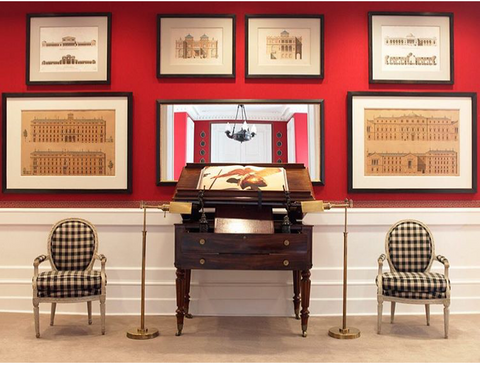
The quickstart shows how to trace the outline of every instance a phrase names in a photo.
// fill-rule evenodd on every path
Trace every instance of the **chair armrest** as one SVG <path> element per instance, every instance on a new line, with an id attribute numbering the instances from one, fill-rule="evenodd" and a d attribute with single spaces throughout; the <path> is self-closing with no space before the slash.
<path id="1" fill-rule="evenodd" d="M 102 263 L 106 263 L 107 259 L 103 254 L 95 254 L 95 259 L 97 259 L 101 261 Z"/>
<path id="2" fill-rule="evenodd" d="M 38 276 L 38 268 L 41 263 L 50 258 L 49 257 L 48 255 L 41 255 L 36 258 L 35 259 L 33 263 L 34 269 L 34 277 Z"/>
<path id="3" fill-rule="evenodd" d="M 450 266 L 449 262 L 446 257 L 445 257 L 441 255 L 437 255 L 436 258 L 436 260 L 443 264 L 445 268 L 445 276 L 448 280 L 448 271 Z"/>
<path id="4" fill-rule="evenodd" d="M 382 285 L 383 287 L 382 278 L 382 274 L 383 262 L 385 261 L 386 257 L 386 255 L 382 253 L 378 259 L 378 272 L 377 279 L 378 293 L 381 294 L 382 294 Z"/>
<path id="5" fill-rule="evenodd" d="M 96 253 L 94 258 L 100 260 L 101 262 L 101 279 L 102 285 L 101 283 L 102 290 L 101 288 L 102 294 L 103 297 L 105 293 L 106 279 L 105 267 L 107 259 L 104 254 L 100 254 Z"/>

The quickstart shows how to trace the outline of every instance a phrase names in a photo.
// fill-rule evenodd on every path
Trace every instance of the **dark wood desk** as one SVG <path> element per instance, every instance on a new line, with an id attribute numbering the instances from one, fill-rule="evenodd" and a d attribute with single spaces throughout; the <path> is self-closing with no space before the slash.
<path id="1" fill-rule="evenodd" d="M 225 191 L 210 192 L 206 191 L 204 203 L 206 207 L 215 207 L 224 203 L 236 208 L 240 212 L 246 212 L 249 217 L 255 210 L 246 206 L 250 203 L 256 207 L 268 207 L 274 223 L 274 234 L 237 234 L 213 232 L 214 220 L 215 216 L 211 214 L 207 215 L 210 230 L 200 233 L 199 226 L 200 214 L 198 208 L 190 215 L 184 216 L 184 223 L 175 225 L 175 253 L 177 308 L 177 335 L 181 335 L 184 325 L 184 318 L 192 317 L 189 313 L 191 270 L 270 270 L 293 271 L 293 300 L 295 317 L 301 320 L 302 335 L 306 337 L 309 313 L 310 287 L 310 270 L 312 266 L 312 226 L 301 224 L 302 213 L 299 209 L 293 210 L 288 214 L 291 222 L 290 233 L 282 232 L 282 222 L 285 215 L 272 215 L 272 208 L 285 206 L 285 192 L 263 192 L 261 202 L 258 202 L 257 192 L 244 192 L 248 195 L 239 200 L 231 195 L 239 192 Z M 292 202 L 296 199 L 304 200 L 313 199 L 311 185 L 306 169 L 301 164 L 287 164 L 287 173 L 290 173 L 288 182 L 291 190 Z M 204 166 L 197 164 L 189 164 L 182 173 L 174 199 L 179 200 L 195 200 L 199 193 L 191 188 L 198 180 L 199 168 Z M 274 166 L 286 166 L 278 164 Z"/>

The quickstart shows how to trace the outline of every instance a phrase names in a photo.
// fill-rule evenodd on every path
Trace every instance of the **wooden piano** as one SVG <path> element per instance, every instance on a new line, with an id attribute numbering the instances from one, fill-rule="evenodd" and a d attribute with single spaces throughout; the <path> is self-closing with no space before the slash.
<path id="1" fill-rule="evenodd" d="M 177 336 L 181 335 L 185 317 L 192 317 L 189 313 L 191 270 L 272 270 L 293 271 L 293 302 L 296 318 L 301 320 L 302 335 L 306 337 L 309 312 L 310 282 L 310 270 L 312 266 L 312 226 L 302 224 L 303 215 L 300 202 L 314 200 L 313 189 L 307 169 L 301 164 L 260 164 L 255 172 L 246 165 L 206 164 L 189 163 L 183 170 L 177 184 L 173 201 L 192 202 L 192 213 L 182 215 L 183 223 L 175 225 L 175 253 L 177 308 Z M 271 190 L 269 184 L 263 183 L 262 175 L 276 173 L 281 170 L 285 181 L 281 189 Z M 212 189 L 221 180 L 228 186 L 239 187 L 236 189 Z M 220 169 L 215 173 L 206 173 L 207 169 Z M 221 172 L 230 167 L 228 174 Z"/>

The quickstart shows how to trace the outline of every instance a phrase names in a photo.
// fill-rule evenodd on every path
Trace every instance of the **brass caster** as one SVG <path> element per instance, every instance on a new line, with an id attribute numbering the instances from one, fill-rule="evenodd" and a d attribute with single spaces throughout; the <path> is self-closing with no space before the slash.
<path id="1" fill-rule="evenodd" d="M 188 312 L 185 316 L 186 318 L 191 319 L 193 318 L 193 315 L 189 313 Z"/>
<path id="2" fill-rule="evenodd" d="M 55 324 L 51 323 L 50 322 L 50 326 L 53 326 Z"/>
<path id="3" fill-rule="evenodd" d="M 307 336 L 307 332 L 306 331 L 302 331 L 302 337 L 306 338 Z"/>
<path id="4" fill-rule="evenodd" d="M 301 318 L 299 314 L 295 314 L 295 319 L 300 320 Z"/>
<path id="5" fill-rule="evenodd" d="M 92 321 L 91 320 L 87 323 L 90 325 L 92 325 Z"/>
<path id="6" fill-rule="evenodd" d="M 36 334 L 36 338 L 40 338 L 40 334 Z"/>
<path id="7" fill-rule="evenodd" d="M 182 332 L 179 330 L 178 330 L 175 335 L 177 336 L 181 336 Z"/>

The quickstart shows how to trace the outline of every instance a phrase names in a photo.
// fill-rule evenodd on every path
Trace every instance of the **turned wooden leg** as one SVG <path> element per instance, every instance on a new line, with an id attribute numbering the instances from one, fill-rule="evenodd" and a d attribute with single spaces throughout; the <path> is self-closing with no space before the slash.
<path id="1" fill-rule="evenodd" d="M 50 326 L 53 326 L 54 325 L 54 321 L 56 308 L 56 303 L 52 303 L 51 306 L 51 311 Z"/>
<path id="2" fill-rule="evenodd" d="M 294 269 L 293 274 L 293 284 L 294 294 L 293 298 L 294 308 L 295 317 L 296 319 L 300 319 L 300 292 L 301 276 L 300 271 Z"/>
<path id="3" fill-rule="evenodd" d="M 430 326 L 430 305 L 428 304 L 425 305 L 426 312 L 426 316 L 427 326 Z"/>
<path id="4" fill-rule="evenodd" d="M 93 302 L 89 301 L 88 300 L 87 305 L 88 320 L 88 324 L 91 325 L 92 323 L 92 303 Z"/>
<path id="5" fill-rule="evenodd" d="M 301 312 L 301 316 L 302 336 L 305 337 L 307 336 L 307 332 L 309 313 L 309 309 L 308 311 L 309 306 L 310 294 L 311 284 L 310 275 L 311 275 L 309 270 L 304 270 L 300 272 L 302 277 L 301 282 L 301 303 L 302 307 Z"/>
<path id="6" fill-rule="evenodd" d="M 381 332 L 382 317 L 383 309 L 383 300 L 379 300 L 378 303 L 378 307 L 377 324 L 377 334 L 380 334 Z"/>
<path id="7" fill-rule="evenodd" d="M 35 328 L 36 338 L 40 338 L 40 333 L 39 314 L 39 302 L 34 299 L 33 301 L 34 309 L 34 314 Z"/>
<path id="8" fill-rule="evenodd" d="M 189 293 L 190 293 L 191 272 L 191 270 L 185 270 L 185 275 L 186 273 L 185 280 L 185 306 L 184 304 L 185 310 L 185 317 L 189 319 L 193 318 L 189 311 L 190 297 Z"/>
<path id="9" fill-rule="evenodd" d="M 176 274 L 177 278 L 176 279 L 176 286 L 177 308 L 176 312 L 177 322 L 177 331 L 176 336 L 180 336 L 182 333 L 184 321 L 185 311 L 185 299 L 186 277 L 186 271 L 183 269 L 177 269 Z"/>
<path id="10" fill-rule="evenodd" d="M 448 338 L 449 328 L 449 305 L 445 304 L 444 307 L 444 324 L 445 338 Z"/>
<path id="11" fill-rule="evenodd" d="M 395 323 L 394 322 L 394 320 L 395 310 L 396 302 L 393 302 L 392 300 L 391 305 L 391 324 Z"/>
<path id="12" fill-rule="evenodd" d="M 103 294 L 100 298 L 100 303 L 101 321 L 101 327 L 102 335 L 105 335 L 106 330 L 105 326 L 106 308 L 106 303 L 105 305 L 106 300 L 106 296 L 104 295 Z"/>

